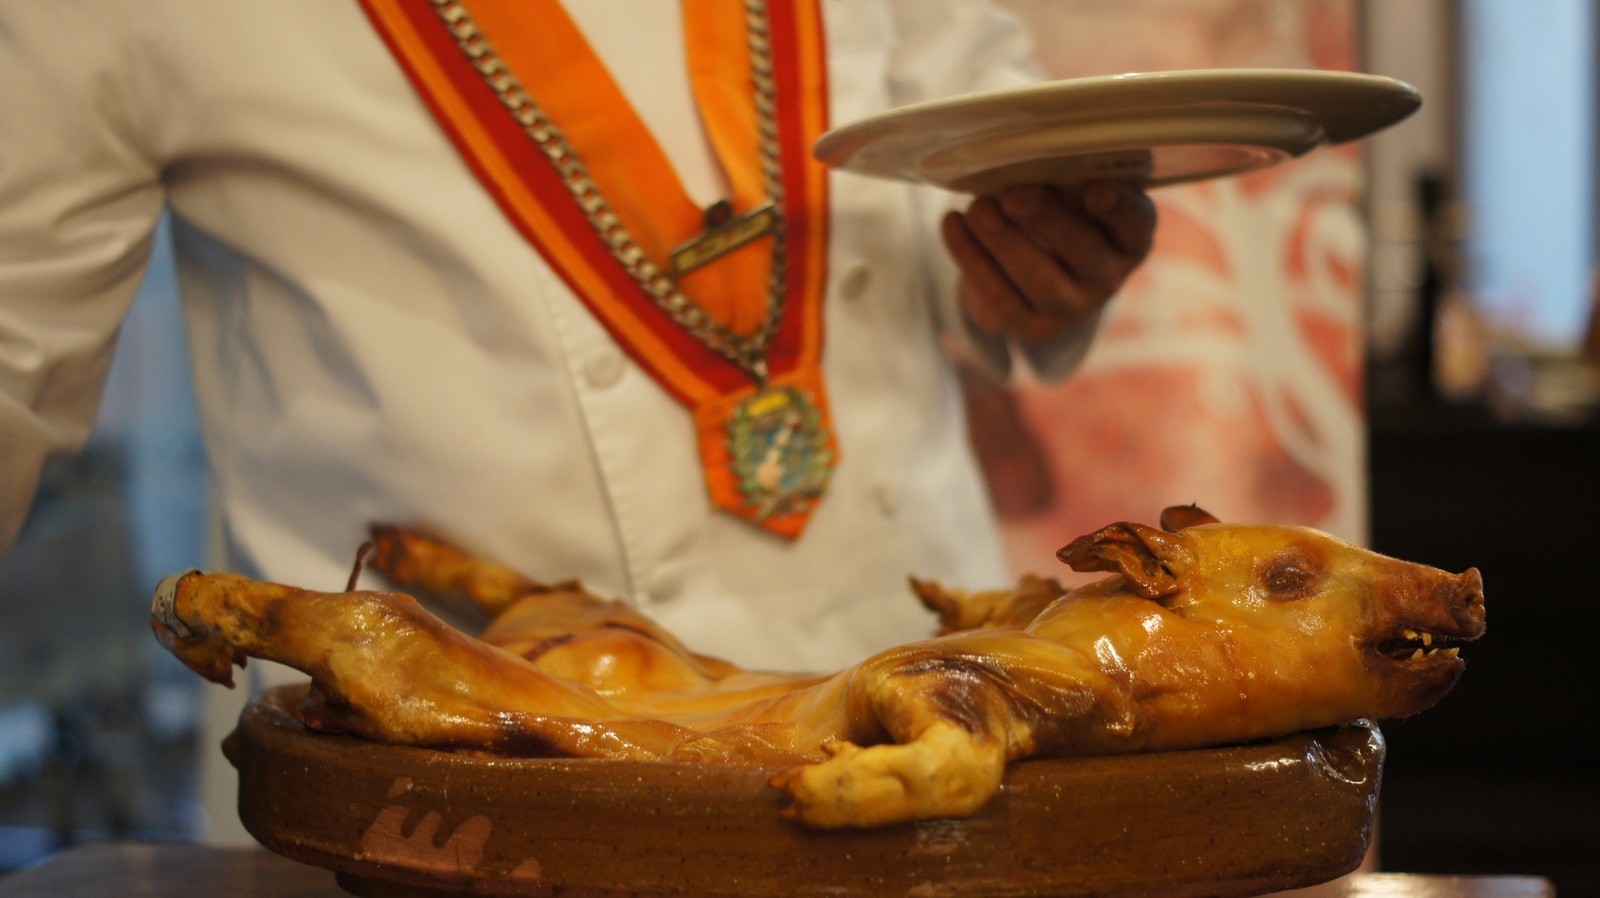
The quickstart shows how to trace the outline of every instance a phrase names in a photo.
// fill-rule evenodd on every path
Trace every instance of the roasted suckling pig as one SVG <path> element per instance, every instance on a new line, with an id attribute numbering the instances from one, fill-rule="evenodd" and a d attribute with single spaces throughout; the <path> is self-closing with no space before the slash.
<path id="1" fill-rule="evenodd" d="M 1458 646 L 1484 632 L 1483 586 L 1477 570 L 1455 574 L 1378 555 L 1305 527 L 1222 524 L 1192 505 L 1166 510 L 1159 528 L 1123 521 L 1074 540 L 1057 554 L 1072 570 L 1113 575 L 1070 591 L 1049 579 L 1028 576 L 1010 591 L 964 592 L 913 580 L 913 592 L 939 616 L 941 636 L 887 650 L 831 676 L 750 671 L 694 652 L 625 603 L 593 597 L 577 583 L 543 584 L 417 530 L 375 525 L 370 563 L 393 585 L 481 615 L 489 623 L 477 638 L 450 627 L 404 592 L 355 590 L 318 592 L 231 575 L 192 572 L 167 578 L 158 589 L 151 620 L 159 640 L 197 673 L 226 684 L 248 655 L 278 661 L 309 674 L 313 682 L 301 712 L 306 727 L 391 743 L 522 756 L 571 756 L 753 765 L 775 768 L 771 783 L 794 797 L 788 815 L 816 827 L 861 827 L 973 813 L 997 790 L 1007 763 L 1029 757 L 1135 752 L 1230 744 L 1363 719 L 1408 716 L 1439 701 L 1465 669 Z"/>

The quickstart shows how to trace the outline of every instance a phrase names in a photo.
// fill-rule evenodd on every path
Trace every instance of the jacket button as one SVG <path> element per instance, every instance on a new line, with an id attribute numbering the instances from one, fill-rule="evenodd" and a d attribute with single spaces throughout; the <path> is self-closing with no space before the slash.
<path id="1" fill-rule="evenodd" d="M 900 499 L 899 491 L 893 483 L 883 481 L 873 491 L 873 498 L 880 512 L 886 517 L 892 517 L 899 511 Z"/>
<path id="2" fill-rule="evenodd" d="M 625 367 L 624 361 L 620 353 L 614 350 L 608 349 L 595 352 L 585 361 L 583 371 L 585 378 L 592 387 L 604 389 L 615 384 L 622 378 Z"/>
<path id="3" fill-rule="evenodd" d="M 859 299 L 865 295 L 872 281 L 872 270 L 865 264 L 859 263 L 847 269 L 840 281 L 839 292 L 842 297 L 849 300 Z"/>

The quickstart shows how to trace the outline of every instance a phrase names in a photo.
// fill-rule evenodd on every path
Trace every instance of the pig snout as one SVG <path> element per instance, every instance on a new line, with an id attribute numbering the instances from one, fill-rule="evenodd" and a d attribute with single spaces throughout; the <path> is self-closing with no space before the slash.
<path id="1" fill-rule="evenodd" d="M 1486 624 L 1486 611 L 1484 599 L 1484 587 L 1481 574 L 1475 567 L 1453 577 L 1451 584 L 1453 594 L 1444 600 L 1447 608 L 1451 609 L 1453 621 L 1460 629 L 1460 635 L 1467 638 L 1476 638 L 1484 632 Z"/>

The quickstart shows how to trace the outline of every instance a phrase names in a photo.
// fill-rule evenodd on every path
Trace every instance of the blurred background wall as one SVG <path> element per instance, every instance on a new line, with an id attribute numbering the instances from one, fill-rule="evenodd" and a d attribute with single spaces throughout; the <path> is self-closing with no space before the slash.
<path id="1" fill-rule="evenodd" d="M 164 225 L 158 232 L 152 264 L 122 329 L 94 433 L 84 453 L 56 461 L 44 473 L 36 501 L 15 544 L 0 563 L 0 861 L 0 872 L 73 842 L 97 838 L 183 839 L 203 825 L 194 787 L 199 684 L 151 638 L 146 611 L 155 583 L 168 572 L 204 565 L 206 479 L 169 236 Z"/>

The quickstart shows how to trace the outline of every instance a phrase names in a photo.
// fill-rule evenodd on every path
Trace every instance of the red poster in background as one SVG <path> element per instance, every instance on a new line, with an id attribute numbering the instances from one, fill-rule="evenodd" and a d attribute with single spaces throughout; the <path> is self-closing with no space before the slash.
<path id="1" fill-rule="evenodd" d="M 1360 387 L 1363 230 L 1360 218 L 1361 164 L 1357 147 L 1317 151 L 1300 160 L 1247 176 L 1156 190 L 1160 218 L 1155 251 L 1111 306 L 1098 340 L 1083 366 L 1061 385 L 1024 384 L 995 402 L 990 387 L 973 392 L 973 431 L 1002 520 L 1008 555 L 1015 570 L 1073 576 L 1054 561 L 1054 551 L 1068 540 L 1116 520 L 1153 521 L 1165 505 L 1197 503 L 1226 520 L 1308 524 L 1360 543 L 1366 536 L 1365 435 Z M 1355 8 L 1350 0 L 1318 0 L 1297 4 L 1234 0 L 1189 4 L 1083 4 L 1050 0 L 1024 8 L 1034 20 L 1042 64 L 1053 78 L 1129 71 L 1223 67 L 1355 68 Z"/>

